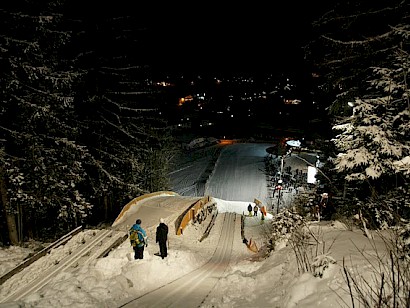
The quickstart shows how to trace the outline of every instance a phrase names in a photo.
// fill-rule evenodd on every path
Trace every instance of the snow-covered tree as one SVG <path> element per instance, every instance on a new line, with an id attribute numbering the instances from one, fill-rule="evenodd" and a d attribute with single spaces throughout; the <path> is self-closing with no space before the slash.
<path id="1" fill-rule="evenodd" d="M 133 55 L 134 49 L 117 48 L 115 55 L 112 46 L 125 46 L 136 38 L 124 28 L 133 23 L 125 23 L 126 18 L 110 18 L 100 21 L 88 16 L 77 16 L 78 7 L 67 9 L 62 1 L 49 0 L 40 4 L 35 1 L 20 1 L 8 4 L 6 9 L 0 11 L 1 22 L 0 39 L 0 81 L 2 96 L 0 108 L 0 148 L 4 155 L 0 155 L 0 172 L 1 204 L 6 215 L 10 239 L 13 245 L 27 237 L 53 237 L 83 223 L 99 223 L 103 220 L 113 220 L 125 203 L 141 194 L 167 188 L 167 166 L 172 144 L 169 132 L 155 101 L 155 93 L 150 92 L 150 82 L 146 66 L 134 64 L 136 60 L 144 62 L 143 55 Z"/>
<path id="2" fill-rule="evenodd" d="M 123 12 L 108 13 L 97 16 L 85 14 L 81 11 L 73 10 L 71 19 L 75 21 L 74 27 L 81 29 L 75 37 L 74 44 L 79 66 L 87 72 L 78 95 L 82 102 L 76 106 L 78 116 L 79 140 L 87 147 L 95 162 L 88 166 L 87 171 L 91 176 L 88 190 L 96 208 L 95 213 L 104 217 L 95 217 L 95 220 L 106 220 L 113 219 L 127 202 L 139 195 L 150 192 L 168 189 L 168 161 L 173 153 L 171 133 L 164 118 L 158 96 L 154 90 L 150 76 L 150 67 L 146 65 L 148 45 L 144 40 L 144 29 L 139 25 L 139 21 Z"/>
<path id="3" fill-rule="evenodd" d="M 357 180 L 378 179 L 382 177 L 398 174 L 409 175 L 410 171 L 410 165 L 408 164 L 410 149 L 410 110 L 408 98 L 410 91 L 407 87 L 407 75 L 409 71 L 410 57 L 404 57 L 400 56 L 397 60 L 401 62 L 391 68 L 375 68 L 375 72 L 380 77 L 370 82 L 370 86 L 376 90 L 374 94 L 366 98 L 357 98 L 354 103 L 354 110 L 353 115 L 347 123 L 337 125 L 333 128 L 343 131 L 333 139 L 340 152 L 335 161 L 337 170 L 341 172 L 348 172 L 346 179 L 350 181 Z"/>
<path id="4" fill-rule="evenodd" d="M 338 173 L 331 177 L 336 179 L 343 174 L 344 180 L 339 185 L 345 196 L 347 189 L 355 189 L 352 202 L 363 209 L 367 208 L 371 210 L 372 216 L 379 224 L 396 223 L 404 216 L 408 216 L 408 198 L 402 198 L 408 194 L 410 139 L 409 123 L 410 117 L 408 78 L 410 45 L 409 40 L 410 29 L 408 25 L 409 5 L 406 1 L 387 1 L 375 2 L 362 0 L 354 3 L 338 3 L 334 9 L 323 16 L 316 24 L 319 34 L 318 39 L 309 46 L 324 81 L 322 88 L 326 90 L 328 99 L 329 119 L 333 122 L 335 135 L 333 139 L 335 146 L 333 154 L 334 158 L 330 163 Z"/>
<path id="5" fill-rule="evenodd" d="M 40 6 L 30 2 L 12 4 L 7 10 L 1 11 L 2 28 L 1 33 L 1 61 L 2 69 L 0 77 L 2 96 L 0 119 L 2 144 L 5 152 L 2 161 L 2 182 L 7 192 L 7 202 L 1 202 L 9 215 L 16 215 L 19 229 L 19 240 L 22 241 L 23 225 L 27 227 L 30 234 L 34 234 L 42 227 L 49 224 L 50 217 L 62 218 L 57 220 L 63 226 L 78 224 L 86 217 L 91 206 L 83 197 L 78 188 L 83 180 L 84 169 L 81 162 L 87 154 L 86 149 L 74 142 L 78 132 L 72 122 L 74 118 L 73 88 L 82 75 L 81 71 L 72 68 L 68 59 L 63 56 L 64 45 L 69 40 L 70 32 L 64 25 L 56 3 L 43 2 Z M 14 234 L 13 225 L 9 223 L 9 234 Z M 16 237 L 11 237 L 14 244 Z"/>
<path id="6" fill-rule="evenodd" d="M 363 183 L 369 184 L 370 190 L 370 198 L 362 198 L 363 204 L 373 212 L 375 220 L 381 225 L 386 226 L 390 224 L 399 222 L 403 215 L 407 216 L 410 205 L 409 195 L 410 165 L 410 114 L 409 97 L 410 91 L 407 86 L 410 63 L 410 56 L 405 51 L 398 51 L 392 62 L 392 67 L 374 69 L 377 79 L 370 81 L 371 94 L 364 98 L 357 98 L 354 103 L 354 112 L 348 122 L 334 126 L 339 133 L 333 140 L 337 148 L 340 152 L 334 160 L 336 170 L 344 174 L 347 181 L 355 183 L 354 186 L 359 186 Z"/>

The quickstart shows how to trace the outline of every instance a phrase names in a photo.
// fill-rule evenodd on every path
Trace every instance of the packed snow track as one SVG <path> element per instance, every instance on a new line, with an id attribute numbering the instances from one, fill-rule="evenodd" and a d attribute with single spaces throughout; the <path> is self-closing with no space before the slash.
<path id="1" fill-rule="evenodd" d="M 118 307 L 137 307 L 141 308 L 146 307 L 182 307 L 186 308 L 193 307 L 199 307 L 205 300 L 212 291 L 218 281 L 223 275 L 228 266 L 230 261 L 233 244 L 236 220 L 240 219 L 240 215 L 233 213 L 224 213 L 223 222 L 222 228 L 215 252 L 207 263 L 195 270 L 169 283 L 136 298 L 128 299 L 124 300 Z"/>

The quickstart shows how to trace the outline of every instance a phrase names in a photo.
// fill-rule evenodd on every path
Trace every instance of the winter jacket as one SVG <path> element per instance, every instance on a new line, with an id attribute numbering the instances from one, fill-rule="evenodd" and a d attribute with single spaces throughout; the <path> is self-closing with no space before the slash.
<path id="1" fill-rule="evenodd" d="M 139 233 L 138 235 L 140 240 L 140 244 L 136 245 L 139 247 L 142 247 L 148 243 L 147 240 L 147 236 L 145 230 L 139 225 L 141 224 L 134 224 L 131 228 L 135 230 L 140 231 L 142 234 Z"/>
<path id="2" fill-rule="evenodd" d="M 248 206 L 248 211 L 251 212 L 252 210 L 252 206 L 250 203 Z"/>
<path id="3" fill-rule="evenodd" d="M 168 230 L 168 226 L 166 224 L 162 223 L 160 223 L 157 228 L 156 231 L 156 243 L 161 242 L 163 243 L 167 241 Z"/>

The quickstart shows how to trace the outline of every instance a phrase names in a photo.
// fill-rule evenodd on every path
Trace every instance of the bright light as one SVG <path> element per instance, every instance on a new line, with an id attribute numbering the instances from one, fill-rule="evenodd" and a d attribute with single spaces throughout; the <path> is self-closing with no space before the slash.
<path id="1" fill-rule="evenodd" d="M 293 147 L 299 147 L 301 146 L 301 142 L 298 140 L 290 140 L 286 141 L 286 144 Z"/>
<path id="2" fill-rule="evenodd" d="M 181 106 L 185 103 L 185 98 L 180 98 L 179 101 L 178 105 Z"/>
<path id="3" fill-rule="evenodd" d="M 314 184 L 316 183 L 316 179 L 317 169 L 315 167 L 309 166 L 308 165 L 307 179 L 307 183 Z"/>
<path id="4" fill-rule="evenodd" d="M 224 139 L 220 140 L 220 144 L 233 144 L 234 142 L 234 141 L 229 139 L 225 139 L 225 137 L 224 135 Z"/>

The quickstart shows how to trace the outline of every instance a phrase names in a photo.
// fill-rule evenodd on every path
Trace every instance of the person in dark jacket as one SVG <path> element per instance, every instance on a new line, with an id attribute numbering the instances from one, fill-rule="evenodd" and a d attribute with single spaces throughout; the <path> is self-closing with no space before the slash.
<path id="1" fill-rule="evenodd" d="M 148 245 L 147 237 L 146 232 L 141 226 L 141 219 L 137 219 L 135 224 L 130 228 L 136 230 L 137 230 L 140 241 L 140 243 L 135 246 L 133 246 L 134 252 L 134 259 L 143 259 L 144 249 L 144 247 L 147 247 Z"/>
<path id="2" fill-rule="evenodd" d="M 251 204 L 249 204 L 248 207 L 249 216 L 252 216 L 252 211 L 253 209 Z"/>
<path id="3" fill-rule="evenodd" d="M 160 223 L 157 228 L 156 231 L 156 241 L 159 245 L 160 251 L 160 255 L 162 258 L 163 260 L 166 256 L 167 258 L 167 243 L 168 237 L 167 239 L 168 233 L 168 227 L 165 223 L 163 218 L 160 218 Z"/>
<path id="4" fill-rule="evenodd" d="M 255 203 L 254 209 L 253 207 L 254 215 L 254 216 L 258 216 L 257 215 L 259 209 L 257 205 Z"/>

